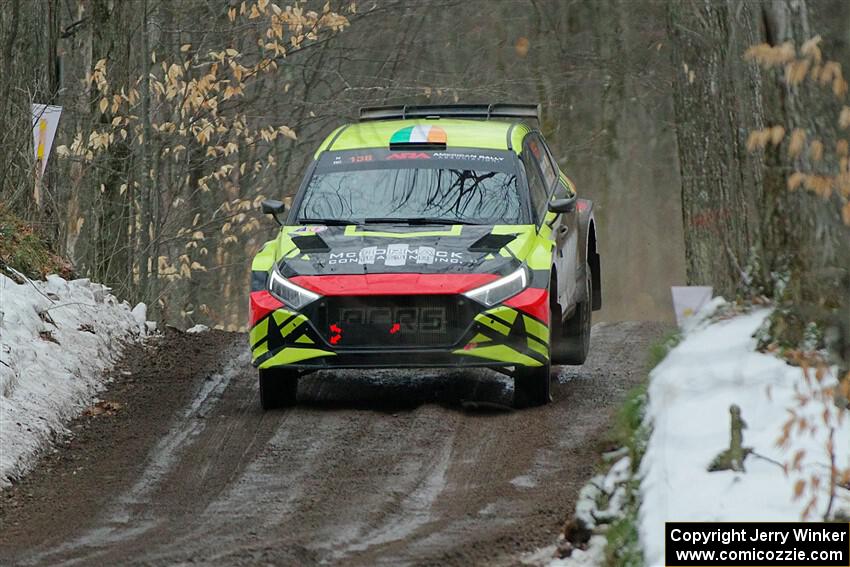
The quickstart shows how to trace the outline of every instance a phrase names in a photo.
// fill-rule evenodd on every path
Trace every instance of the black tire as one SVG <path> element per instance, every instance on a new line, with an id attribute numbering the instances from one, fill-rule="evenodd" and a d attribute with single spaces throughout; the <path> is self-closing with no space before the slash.
<path id="1" fill-rule="evenodd" d="M 273 368 L 271 369 L 259 370 L 259 390 L 261 407 L 265 410 L 276 409 L 295 405 L 298 382 L 298 375 L 292 371 L 284 369 Z"/>
<path id="2" fill-rule="evenodd" d="M 590 264 L 585 264 L 585 294 L 584 301 L 578 303 L 572 316 L 563 323 L 559 339 L 560 345 L 556 350 L 556 363 L 566 365 L 580 365 L 584 363 L 589 352 L 592 321 L 593 291 L 592 284 L 592 274 Z"/>
<path id="3" fill-rule="evenodd" d="M 518 409 L 546 405 L 551 401 L 551 393 L 550 389 L 551 381 L 550 375 L 551 371 L 551 366 L 548 361 L 543 367 L 516 367 L 514 374 L 514 407 Z"/>
<path id="4" fill-rule="evenodd" d="M 549 350 L 549 359 L 542 367 L 526 367 L 516 366 L 514 372 L 514 395 L 513 406 L 518 409 L 546 405 L 552 400 L 551 393 L 551 344 Z M 550 305 L 550 339 L 551 337 L 551 322 L 556 314 L 552 312 Z"/>

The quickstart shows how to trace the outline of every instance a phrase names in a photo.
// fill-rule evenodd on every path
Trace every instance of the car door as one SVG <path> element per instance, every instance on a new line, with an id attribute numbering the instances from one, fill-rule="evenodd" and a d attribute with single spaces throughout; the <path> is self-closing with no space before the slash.
<path id="1" fill-rule="evenodd" d="M 578 247 L 577 215 L 575 211 L 557 215 L 547 212 L 548 202 L 554 198 L 566 198 L 571 196 L 566 187 L 561 181 L 559 169 L 542 137 L 536 132 L 527 137 L 525 147 L 528 151 L 528 160 L 535 165 L 544 187 L 546 197 L 543 204 L 538 210 L 538 218 L 552 229 L 552 238 L 555 242 L 555 249 L 553 253 L 553 262 L 556 268 L 558 289 L 557 290 L 558 302 L 565 310 L 571 307 L 575 301 L 577 289 L 576 274 L 577 251 Z"/>

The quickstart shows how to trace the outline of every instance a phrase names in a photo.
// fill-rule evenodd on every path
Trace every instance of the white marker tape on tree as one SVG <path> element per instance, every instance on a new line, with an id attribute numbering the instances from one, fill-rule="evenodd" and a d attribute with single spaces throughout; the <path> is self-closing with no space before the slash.
<path id="1" fill-rule="evenodd" d="M 685 321 L 699 311 L 712 297 L 713 288 L 709 286 L 671 286 L 674 309 L 677 323 L 681 328 Z"/>
<path id="2" fill-rule="evenodd" d="M 34 147 L 34 156 L 36 164 L 35 177 L 34 199 L 38 208 L 41 208 L 41 180 L 45 171 L 62 110 L 60 106 L 37 104 L 32 104 L 31 110 Z"/>
<path id="3" fill-rule="evenodd" d="M 36 161 L 40 162 L 41 168 L 39 174 L 43 174 L 48 160 L 62 110 L 62 106 L 55 106 L 39 104 L 32 104 L 32 119 L 34 146 L 34 156 Z"/>

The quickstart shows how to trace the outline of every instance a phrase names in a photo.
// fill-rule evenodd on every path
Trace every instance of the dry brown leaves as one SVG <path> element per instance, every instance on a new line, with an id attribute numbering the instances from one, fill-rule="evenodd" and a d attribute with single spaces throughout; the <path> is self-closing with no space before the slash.
<path id="1" fill-rule="evenodd" d="M 85 410 L 82 415 L 89 417 L 94 417 L 102 415 L 109 416 L 115 415 L 120 410 L 123 408 L 123 404 L 113 401 L 99 401 Z"/>

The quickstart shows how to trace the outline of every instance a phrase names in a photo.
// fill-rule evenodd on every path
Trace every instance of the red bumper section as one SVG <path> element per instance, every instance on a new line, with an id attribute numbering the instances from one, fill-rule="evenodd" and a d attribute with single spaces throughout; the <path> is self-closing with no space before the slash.
<path id="1" fill-rule="evenodd" d="M 492 274 L 368 274 L 363 275 L 313 276 L 298 276 L 291 278 L 292 282 L 304 288 L 324 296 L 405 295 L 459 294 L 484 285 L 500 277 Z M 549 320 L 548 290 L 537 288 L 527 288 L 504 302 L 504 304 L 527 313 L 547 324 Z M 266 290 L 252 292 L 250 296 L 250 323 L 252 327 L 269 313 L 285 305 Z"/>
<path id="2" fill-rule="evenodd" d="M 250 295 L 250 304 L 249 308 L 250 316 L 250 327 L 254 327 L 258 321 L 262 319 L 271 312 L 285 306 L 282 302 L 271 295 L 270 291 L 264 290 L 262 291 L 253 291 Z"/>
<path id="3" fill-rule="evenodd" d="M 527 313 L 538 319 L 547 325 L 550 319 L 549 298 L 549 294 L 546 289 L 536 288 L 526 288 L 526 289 L 505 301 L 504 304 Z"/>

